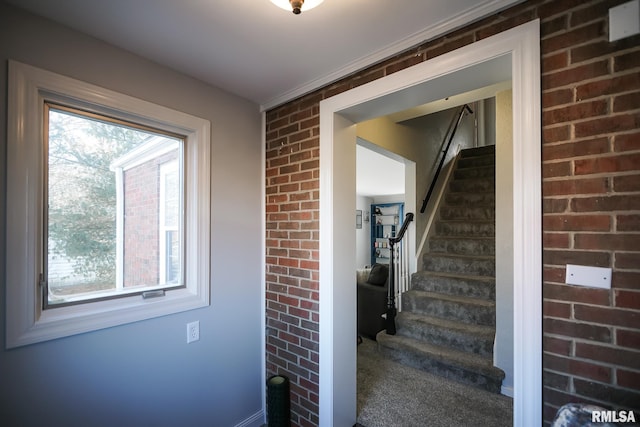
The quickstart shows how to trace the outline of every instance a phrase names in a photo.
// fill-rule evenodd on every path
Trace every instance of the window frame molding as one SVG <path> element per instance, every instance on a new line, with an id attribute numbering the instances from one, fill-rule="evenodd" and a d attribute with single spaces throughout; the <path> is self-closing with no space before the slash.
<path id="1" fill-rule="evenodd" d="M 194 309 L 210 305 L 210 287 L 211 167 L 210 150 L 211 123 L 207 120 L 78 80 L 25 64 L 10 60 L 8 74 L 7 170 L 6 333 L 6 348 L 12 348 Z M 185 287 L 167 290 L 164 297 L 144 299 L 138 295 L 43 310 L 42 290 L 39 280 L 44 258 L 43 243 L 44 146 L 43 141 L 44 101 L 67 105 L 184 136 L 184 233 L 184 273 Z"/>
<path id="2" fill-rule="evenodd" d="M 160 165 L 159 172 L 160 179 L 159 192 L 159 222 L 158 226 L 159 240 L 159 281 L 166 285 L 167 279 L 167 243 L 166 232 L 170 229 L 166 225 L 166 176 L 170 173 L 177 172 L 178 174 L 180 169 L 178 163 L 180 159 L 175 159 Z M 183 234 L 181 230 L 182 219 L 179 218 L 177 227 L 171 227 L 171 230 L 176 229 L 181 234 Z M 181 246 L 178 250 L 181 255 L 183 252 Z"/>

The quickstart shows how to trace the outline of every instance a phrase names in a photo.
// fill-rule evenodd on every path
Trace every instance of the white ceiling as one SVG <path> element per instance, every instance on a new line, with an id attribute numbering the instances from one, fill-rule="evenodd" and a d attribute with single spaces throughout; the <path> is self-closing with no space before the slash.
<path id="1" fill-rule="evenodd" d="M 326 0 L 318 7 L 298 15 L 279 9 L 267 0 L 4 0 L 186 74 L 260 104 L 265 109 L 278 105 L 408 48 L 514 4 L 523 0 Z"/>

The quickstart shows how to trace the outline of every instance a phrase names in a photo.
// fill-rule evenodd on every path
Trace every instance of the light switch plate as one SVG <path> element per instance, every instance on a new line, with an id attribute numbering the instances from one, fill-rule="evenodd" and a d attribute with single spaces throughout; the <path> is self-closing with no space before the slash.
<path id="1" fill-rule="evenodd" d="M 609 40 L 610 42 L 618 40 L 640 33 L 640 0 L 633 0 L 609 9 Z"/>
<path id="2" fill-rule="evenodd" d="M 611 278 L 612 272 L 611 268 L 606 268 L 585 266 L 573 265 L 568 264 L 566 267 L 566 284 L 570 284 L 591 287 L 607 289 L 611 289 Z"/>

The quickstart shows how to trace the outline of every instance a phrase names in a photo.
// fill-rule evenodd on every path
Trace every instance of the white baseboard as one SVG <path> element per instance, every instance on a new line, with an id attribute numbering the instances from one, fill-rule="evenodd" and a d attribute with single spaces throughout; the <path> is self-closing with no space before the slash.
<path id="1" fill-rule="evenodd" d="M 513 387 L 511 386 L 507 387 L 503 386 L 501 386 L 501 394 L 508 396 L 512 398 L 513 398 L 514 394 Z"/>
<path id="2" fill-rule="evenodd" d="M 260 410 L 246 419 L 236 425 L 235 427 L 260 427 L 266 424 L 264 411 Z"/>

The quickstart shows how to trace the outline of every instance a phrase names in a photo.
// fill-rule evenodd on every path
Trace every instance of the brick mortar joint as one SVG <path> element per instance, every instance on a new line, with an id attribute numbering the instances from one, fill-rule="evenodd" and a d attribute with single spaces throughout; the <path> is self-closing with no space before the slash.
<path id="1" fill-rule="evenodd" d="M 640 109 L 636 109 L 632 110 L 626 110 L 617 112 L 609 111 L 606 113 L 601 114 L 578 119 L 573 119 L 563 122 L 558 123 L 565 123 L 571 125 L 581 124 L 595 121 L 605 119 L 611 119 L 618 118 L 622 116 L 628 116 L 636 114 L 640 111 Z M 629 133 L 633 131 L 637 131 L 637 129 L 627 129 L 616 132 L 611 132 L 611 131 L 601 134 L 594 134 L 588 136 L 594 137 L 600 135 L 605 135 L 610 136 L 615 135 L 619 133 Z M 581 102 L 589 102 L 594 99 L 590 99 L 587 101 L 577 101 L 576 104 L 579 104 Z M 543 129 L 546 127 L 543 123 Z"/>
<path id="2" fill-rule="evenodd" d="M 543 213 L 543 217 L 551 218 L 568 217 L 614 217 L 617 215 L 608 211 L 604 212 L 580 212 L 569 211 L 565 212 L 558 212 L 560 213 L 553 212 L 547 213 Z M 564 233 L 583 232 L 593 232 L 598 231 L 609 232 L 612 230 L 569 230 L 547 229 L 543 229 L 543 232 L 552 233 L 559 233 L 566 234 Z"/>
<path id="3" fill-rule="evenodd" d="M 575 137 L 571 139 L 565 140 L 556 141 L 548 142 L 543 142 L 542 148 L 543 152 L 546 149 L 571 144 L 578 144 L 583 142 L 587 142 L 602 139 L 611 139 L 616 136 L 627 134 L 633 134 L 638 133 L 635 131 L 625 131 L 613 134 L 604 136 L 597 136 Z M 556 126 L 548 125 L 546 130 L 554 130 L 560 128 L 565 128 L 570 124 L 564 122 Z M 554 159 L 560 161 L 574 158 L 575 156 L 571 157 L 564 158 L 558 159 Z"/>
<path id="4" fill-rule="evenodd" d="M 611 350 L 617 350 L 628 351 L 636 353 L 640 356 L 640 350 L 630 347 L 623 346 L 619 344 L 612 342 L 595 341 L 586 338 L 563 335 L 555 333 L 545 332 L 542 337 L 545 337 L 559 339 L 572 342 L 572 348 L 568 357 L 579 358 L 576 355 L 576 344 L 585 344 L 595 346 L 604 347 Z M 625 331 L 638 332 L 638 329 L 628 327 L 610 326 L 609 328 L 614 332 L 611 339 L 615 339 L 616 335 L 615 333 L 619 330 Z M 551 353 L 548 351 L 543 349 L 543 353 Z M 559 318 L 562 320 L 573 320 L 571 319 Z M 581 321 L 577 321 L 575 322 L 586 323 Z M 603 326 L 600 324 L 595 324 L 598 326 Z M 607 362 L 599 362 L 603 364 Z M 546 319 L 546 316 L 542 317 Z M 633 369 L 632 367 L 627 369 Z"/>
<path id="5" fill-rule="evenodd" d="M 560 182 L 575 181 L 596 179 L 603 178 L 614 178 L 624 176 L 633 176 L 638 174 L 637 170 L 613 172 L 605 172 L 590 174 L 585 174 L 565 176 L 560 176 L 542 177 L 542 183 L 551 182 Z M 577 193 L 567 194 L 559 198 L 570 199 L 576 196 L 592 196 L 600 194 L 601 195 L 610 195 L 614 194 L 618 195 L 622 192 L 618 192 L 611 188 L 604 192 L 598 193 Z M 640 194 L 638 191 L 630 191 L 627 193 L 636 194 Z"/>
<path id="6" fill-rule="evenodd" d="M 546 88 L 541 88 L 541 94 L 544 95 L 544 94 L 562 89 L 574 89 L 588 85 L 588 84 L 612 80 L 618 77 L 624 77 L 624 76 L 637 73 L 638 68 L 631 68 L 633 69 L 616 72 L 609 72 L 605 74 L 601 74 L 584 80 L 577 81 L 572 81 L 567 83 Z M 558 69 L 545 74 L 541 74 L 542 78 L 551 76 L 551 75 L 562 72 L 568 72 L 573 70 L 569 68 L 558 71 Z M 608 94 L 606 95 L 601 95 L 604 97 L 614 95 L 616 94 Z M 581 99 L 576 99 L 576 102 L 581 102 Z M 543 104 L 542 108 L 545 108 Z"/>
<path id="7" fill-rule="evenodd" d="M 309 298 L 300 297 L 296 295 L 297 296 L 291 296 L 291 294 L 285 293 L 280 293 L 276 291 L 268 291 L 271 293 L 278 295 L 286 296 L 286 297 L 315 304 L 318 304 L 318 300 L 316 300 Z M 313 312 L 317 312 L 316 310 L 309 308 L 302 308 L 303 310 Z M 284 304 L 288 306 L 290 305 L 286 304 Z M 308 329 L 306 328 L 301 328 L 304 329 Z M 300 307 L 296 307 L 294 308 L 298 308 Z M 295 316 L 293 317 L 297 317 L 299 316 Z"/>
<path id="8" fill-rule="evenodd" d="M 586 324 L 608 328 L 620 329 L 632 331 L 640 331 L 639 329 L 628 326 L 614 325 L 606 325 L 601 323 L 578 319 L 575 318 L 575 306 L 578 305 L 601 309 L 607 309 L 626 312 L 634 314 L 640 314 L 640 309 L 636 309 L 625 307 L 620 307 L 609 304 L 601 304 L 578 302 L 545 298 L 543 301 L 563 304 L 571 306 L 571 316 L 569 318 L 543 314 L 543 318 L 556 319 L 575 322 L 583 324 Z"/>
<path id="9" fill-rule="evenodd" d="M 637 393 L 638 390 L 620 385 L 618 383 L 615 369 L 612 370 L 611 375 L 611 381 L 607 383 L 588 377 L 577 375 L 579 374 L 572 374 L 561 371 L 545 368 L 543 370 L 547 372 L 565 377 L 572 380 L 575 378 L 584 381 L 592 382 L 603 385 L 608 387 L 612 387 L 623 391 L 627 391 Z M 550 389 L 556 390 L 569 393 L 569 390 L 564 390 L 560 388 L 549 385 L 545 385 L 544 387 Z M 591 400 L 597 400 L 602 402 L 611 403 L 601 399 L 596 399 L 589 396 L 584 396 Z M 576 391 L 572 389 L 571 393 L 576 393 Z M 567 384 L 569 387 L 569 382 Z"/>
<path id="10" fill-rule="evenodd" d="M 562 104 L 554 104 L 548 107 L 542 107 L 542 114 L 565 110 L 572 107 L 578 107 L 586 106 L 595 102 L 604 101 L 607 105 L 608 108 L 606 113 L 595 116 L 591 116 L 583 120 L 587 120 L 597 117 L 615 115 L 640 111 L 640 108 L 629 109 L 622 112 L 614 112 L 612 108 L 615 99 L 622 96 L 633 95 L 637 94 L 640 90 L 640 89 L 633 87 L 626 91 L 604 94 L 599 96 L 582 99 L 578 99 Z M 572 123 L 580 120 L 570 120 L 565 122 L 559 122 L 547 125 L 549 127 L 556 127 L 556 125 L 567 123 Z M 630 132 L 629 129 L 623 132 Z M 555 90 L 550 90 L 550 92 L 555 92 Z"/>
<path id="11" fill-rule="evenodd" d="M 638 392 L 638 390 L 620 385 L 618 384 L 617 379 L 616 372 L 621 368 L 611 365 L 607 366 L 600 363 L 591 363 L 600 366 L 610 368 L 612 369 L 611 376 L 611 381 L 607 383 L 602 381 L 587 377 L 576 374 L 551 369 L 544 367 L 543 371 L 555 374 L 559 374 L 568 378 L 576 378 L 580 380 L 597 383 L 603 385 L 608 386 L 612 386 L 615 388 L 636 393 Z M 636 373 L 640 373 L 640 370 L 630 368 L 628 369 L 624 369 Z M 548 385 L 544 387 L 560 390 L 559 389 Z M 562 357 L 564 358 L 571 359 L 571 357 Z M 589 358 L 588 362 L 592 362 Z"/>

